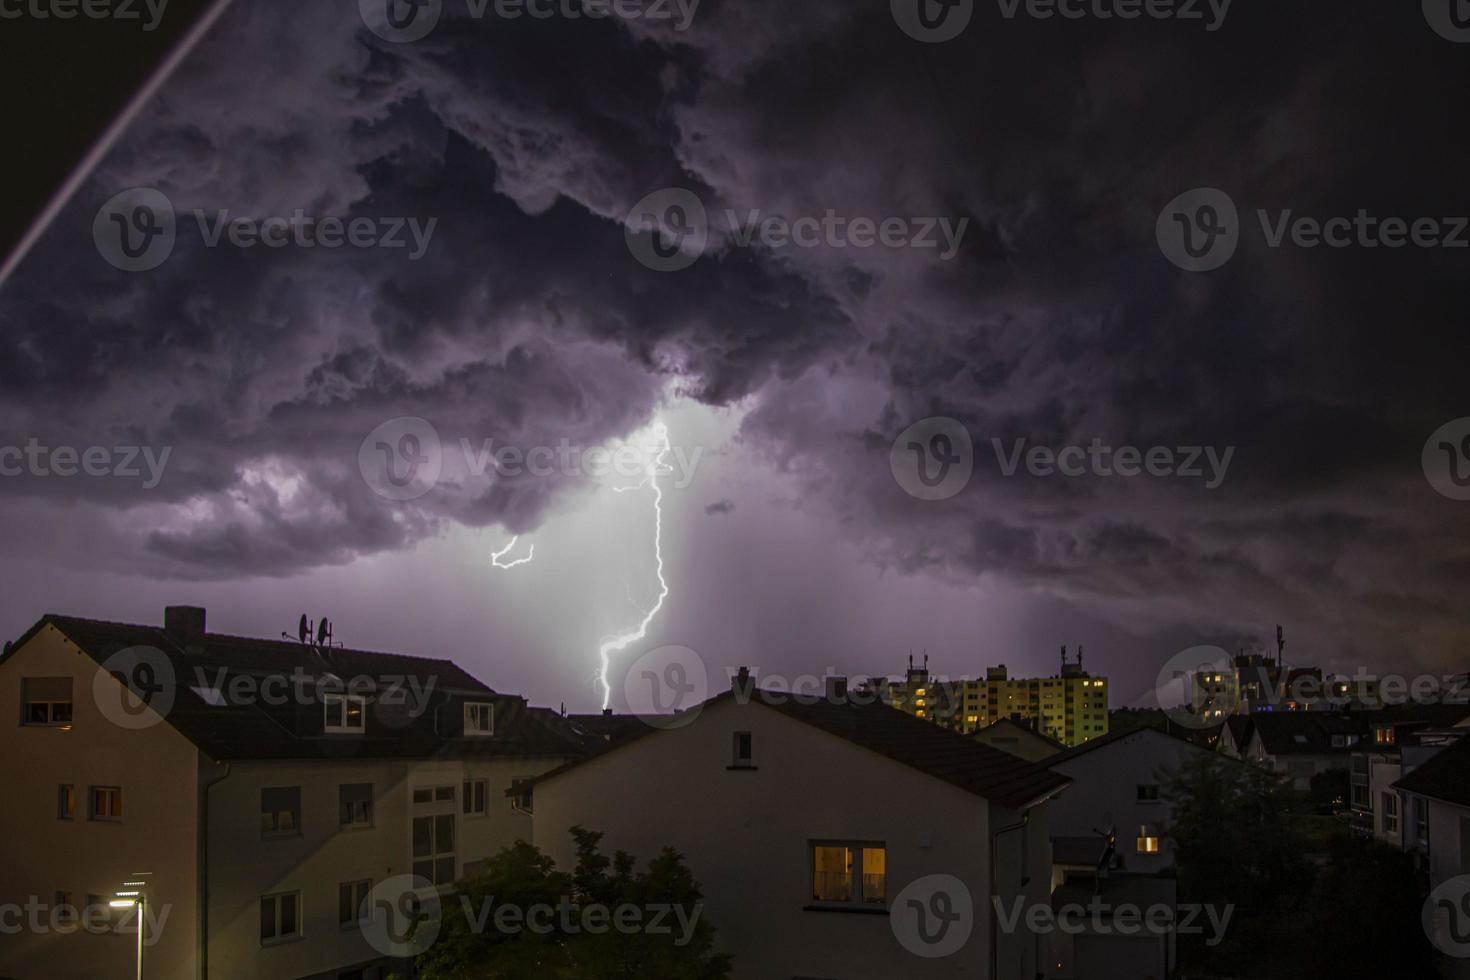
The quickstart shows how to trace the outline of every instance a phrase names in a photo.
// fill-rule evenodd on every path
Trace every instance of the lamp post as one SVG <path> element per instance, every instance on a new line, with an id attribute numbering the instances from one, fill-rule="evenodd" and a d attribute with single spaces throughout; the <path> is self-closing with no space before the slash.
<path id="1" fill-rule="evenodd" d="M 117 909 L 136 908 L 137 914 L 136 973 L 136 980 L 144 980 L 144 959 L 146 916 L 146 894 L 145 890 L 147 873 L 132 876 L 135 880 L 123 882 L 123 889 L 116 892 L 116 897 L 109 902 L 110 907 Z"/>

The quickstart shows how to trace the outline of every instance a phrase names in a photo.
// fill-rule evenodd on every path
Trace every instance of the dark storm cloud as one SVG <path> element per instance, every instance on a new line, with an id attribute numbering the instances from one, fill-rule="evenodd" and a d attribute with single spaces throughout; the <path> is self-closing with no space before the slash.
<path id="1" fill-rule="evenodd" d="M 687 33 L 644 22 L 471 22 L 452 12 L 429 39 L 395 46 L 365 31 L 350 5 L 239 4 L 0 294 L 5 437 L 90 443 L 120 438 L 176 448 L 167 480 L 150 494 L 121 484 L 10 482 L 1 491 L 85 496 L 159 515 L 142 540 L 151 559 L 193 574 L 283 573 L 406 546 L 450 522 L 533 530 L 568 480 L 486 488 L 457 474 L 423 501 L 388 507 L 357 477 L 357 445 L 382 420 L 425 416 L 447 440 L 595 444 L 644 424 L 669 386 L 715 405 L 756 395 L 744 446 L 807 485 L 807 506 L 837 513 L 874 561 L 912 575 L 1018 582 L 1148 633 L 1186 626 L 1247 633 L 1293 611 L 1311 617 L 1322 646 L 1449 645 L 1464 638 L 1451 599 L 1466 586 L 1465 558 L 1447 538 L 1467 521 L 1418 474 L 1419 450 L 1431 430 L 1462 413 L 1466 251 L 1268 248 L 1254 210 L 1420 217 L 1470 213 L 1449 93 L 1464 87 L 1463 59 L 1410 9 L 1370 3 L 1239 7 L 1216 34 L 1168 22 L 1006 21 L 983 3 L 965 37 L 938 47 L 913 43 L 895 28 L 886 4 L 705 1 Z M 101 202 L 131 184 L 160 187 L 180 211 L 438 218 L 422 261 L 397 253 L 209 250 L 183 237 L 172 259 L 148 275 L 114 272 L 92 250 L 90 222 Z M 1228 475 L 1216 490 L 1185 480 L 1004 476 L 990 443 L 1235 447 Z M 965 220 L 967 230 L 952 262 L 920 249 L 741 246 L 724 221 L 755 209 L 766 215 Z M 1211 275 L 1183 274 L 1160 255 L 1152 229 L 1163 204 L 1196 186 L 1220 186 L 1240 205 L 1246 238 L 1232 263 Z M 924 504 L 903 494 L 888 471 L 888 446 L 908 424 L 934 414 L 960 419 L 976 438 L 975 480 L 957 499 Z M 623 220 L 636 201 L 669 185 L 696 191 L 715 222 L 710 254 L 678 274 L 643 269 L 625 249 Z"/>

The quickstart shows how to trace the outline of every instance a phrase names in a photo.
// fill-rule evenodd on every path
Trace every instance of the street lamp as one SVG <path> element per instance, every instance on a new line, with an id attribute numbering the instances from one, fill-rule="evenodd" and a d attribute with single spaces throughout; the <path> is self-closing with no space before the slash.
<path id="1" fill-rule="evenodd" d="M 116 909 L 137 908 L 136 980 L 144 980 L 144 943 L 146 919 L 146 894 L 144 890 L 148 873 L 141 873 L 133 876 L 134 880 L 123 882 L 123 889 L 116 892 L 116 897 L 108 903 L 110 907 Z"/>

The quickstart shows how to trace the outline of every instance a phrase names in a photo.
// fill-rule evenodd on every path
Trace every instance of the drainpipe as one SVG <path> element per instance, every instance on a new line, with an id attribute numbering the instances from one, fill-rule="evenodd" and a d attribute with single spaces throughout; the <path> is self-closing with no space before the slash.
<path id="1" fill-rule="evenodd" d="M 990 863 L 990 908 L 989 917 L 991 925 L 990 932 L 990 980 L 998 980 L 999 920 L 995 900 L 998 888 L 997 875 L 997 842 L 1002 835 L 1018 831 L 1024 831 L 1030 820 L 1032 809 L 1028 807 L 1022 810 L 1022 817 L 1019 822 L 999 829 L 992 834 L 989 841 Z M 1025 839 L 1023 835 L 1022 842 L 1022 870 L 1021 882 L 1023 886 L 1028 883 Z"/>
<path id="2" fill-rule="evenodd" d="M 197 916 L 197 941 L 198 959 L 197 974 L 198 980 L 208 980 L 209 911 L 208 849 L 209 827 L 209 795 L 211 790 L 230 776 L 233 763 L 225 762 L 222 776 L 202 783 L 199 796 L 197 820 Z M 221 763 L 215 762 L 217 768 Z"/>

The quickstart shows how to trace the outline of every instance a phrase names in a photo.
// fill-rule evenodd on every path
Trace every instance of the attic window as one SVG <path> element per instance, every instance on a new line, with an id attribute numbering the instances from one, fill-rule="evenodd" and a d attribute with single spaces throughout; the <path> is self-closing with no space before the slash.
<path id="1" fill-rule="evenodd" d="M 464 735 L 469 736 L 490 736 L 494 734 L 494 707 L 492 703 L 484 702 L 467 702 L 464 706 Z"/>
<path id="2" fill-rule="evenodd" d="M 1294 735 L 1294 742 L 1298 744 L 1307 744 L 1308 740 L 1306 736 L 1301 734 L 1296 734 L 1298 735 Z"/>
<path id="3" fill-rule="evenodd" d="M 23 705 L 22 724 L 32 726 L 46 726 L 51 727 L 69 725 L 72 721 L 72 678 L 68 677 L 52 678 L 22 678 L 22 699 Z"/>
<path id="4" fill-rule="evenodd" d="M 356 695 L 329 694 L 324 696 L 324 731 L 330 734 L 362 734 L 365 730 L 365 697 Z"/>

